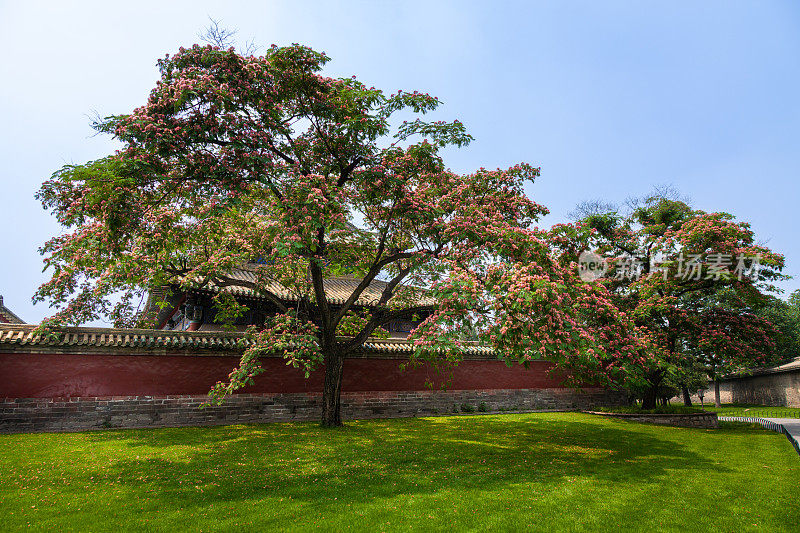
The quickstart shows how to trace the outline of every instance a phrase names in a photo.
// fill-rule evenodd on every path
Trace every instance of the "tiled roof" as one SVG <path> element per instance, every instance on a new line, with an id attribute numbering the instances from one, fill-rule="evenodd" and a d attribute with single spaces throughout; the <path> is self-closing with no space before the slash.
<path id="1" fill-rule="evenodd" d="M 753 376 L 791 372 L 796 372 L 800 371 L 800 356 L 792 361 L 779 366 L 767 368 L 760 368 L 752 369 L 748 372 L 736 373 L 723 377 L 723 379 L 738 379 L 747 378 Z"/>
<path id="2" fill-rule="evenodd" d="M 341 305 L 347 300 L 360 282 L 359 278 L 348 276 L 339 276 L 326 279 L 325 284 L 326 295 L 330 303 Z M 362 306 L 371 306 L 376 304 L 388 283 L 380 280 L 374 280 L 362 293 L 356 304 Z M 228 277 L 245 282 L 254 283 L 258 282 L 257 271 L 260 265 L 254 264 L 249 264 L 233 270 L 227 274 Z M 282 299 L 288 301 L 298 301 L 298 294 L 275 282 L 267 284 L 265 288 Z M 222 290 L 232 294 L 242 296 L 259 297 L 258 292 L 248 287 L 235 285 L 226 287 Z M 431 298 L 424 295 L 424 289 L 415 289 L 420 292 L 420 296 L 416 301 L 416 305 L 434 305 L 435 301 Z M 215 292 L 219 289 L 211 283 L 207 290 Z"/>
<path id="3" fill-rule="evenodd" d="M 22 325 L 0 324 L 0 352 L 13 348 L 48 348 L 76 350 L 91 347 L 96 354 L 98 349 L 128 349 L 132 348 L 148 350 L 169 351 L 173 350 L 186 351 L 238 352 L 251 344 L 242 332 L 207 332 L 171 331 L 147 329 L 124 329 L 77 327 L 60 328 L 55 336 L 48 338 L 34 333 L 36 325 Z M 414 351 L 414 345 L 410 341 L 395 339 L 369 339 L 364 346 L 364 354 L 408 356 Z M 492 358 L 494 353 L 490 347 L 472 344 L 465 351 L 466 357 Z"/>
<path id="4" fill-rule="evenodd" d="M 19 324 L 24 324 L 24 321 L 6 307 L 4 306 L 3 302 L 3 298 L 4 297 L 0 296 L 0 323 Z"/>
<path id="5" fill-rule="evenodd" d="M 6 345 L 67 347 L 74 346 L 141 348 L 220 348 L 234 350 L 246 347 L 249 343 L 241 333 L 212 333 L 182 332 L 142 329 L 121 329 L 68 327 L 59 329 L 57 333 L 51 337 L 34 334 L 35 325 L 14 325 L 0 324 L 0 346 Z"/>
<path id="6" fill-rule="evenodd" d="M 365 348 L 368 352 L 372 353 L 411 354 L 415 348 L 412 342 L 402 339 L 370 339 L 365 344 Z M 482 345 L 475 343 L 470 343 L 465 349 L 465 354 L 471 356 L 479 356 L 494 357 L 494 351 L 490 346 Z"/>
<path id="7" fill-rule="evenodd" d="M 789 371 L 800 370 L 800 356 L 794 360 L 790 362 L 772 369 L 775 372 L 782 372 Z"/>

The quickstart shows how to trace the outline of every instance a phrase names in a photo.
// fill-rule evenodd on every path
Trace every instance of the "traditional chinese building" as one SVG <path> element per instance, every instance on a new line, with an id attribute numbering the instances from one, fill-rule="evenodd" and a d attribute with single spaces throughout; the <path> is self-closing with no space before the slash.
<path id="1" fill-rule="evenodd" d="M 11 324 L 24 324 L 25 322 L 4 305 L 3 298 L 0 294 L 0 323 Z"/>
<path id="2" fill-rule="evenodd" d="M 165 287 L 152 294 L 145 308 L 143 325 L 157 329 L 177 331 L 225 331 L 224 324 L 217 320 L 217 311 L 213 299 L 218 292 L 224 291 L 233 295 L 239 303 L 244 305 L 249 309 L 233 323 L 235 330 L 242 331 L 249 325 L 262 325 L 266 318 L 279 312 L 275 304 L 250 287 L 256 282 L 259 263 L 249 263 L 227 274 L 229 278 L 241 280 L 242 285 L 231 285 L 221 289 L 211 284 L 203 289 L 181 290 L 176 287 Z M 325 289 L 328 302 L 335 309 L 343 304 L 362 280 L 353 276 L 339 276 L 325 279 Z M 376 304 L 387 285 L 386 281 L 374 280 L 363 292 L 352 308 L 356 312 L 364 310 Z M 396 320 L 386 325 L 390 338 L 407 338 L 410 331 L 430 314 L 424 311 L 412 320 Z M 291 307 L 297 304 L 301 296 L 273 282 L 267 287 L 270 292 L 278 296 L 284 305 Z M 420 290 L 419 295 L 414 303 L 433 306 L 434 302 Z M 159 300 L 165 300 L 169 304 L 162 309 L 155 304 Z"/>

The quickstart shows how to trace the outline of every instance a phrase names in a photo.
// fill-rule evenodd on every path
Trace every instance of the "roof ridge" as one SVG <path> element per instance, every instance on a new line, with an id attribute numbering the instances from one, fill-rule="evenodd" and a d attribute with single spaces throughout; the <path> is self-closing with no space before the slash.
<path id="1" fill-rule="evenodd" d="M 22 319 L 7 307 L 4 304 L 2 295 L 0 295 L 0 315 L 6 316 L 10 321 L 10 323 L 25 324 L 25 321 Z M 2 324 L 7 322 L 0 322 Z"/>
<path id="2" fill-rule="evenodd" d="M 232 331 L 234 332 L 220 331 L 211 332 L 204 331 L 168 330 L 145 328 L 120 328 L 89 326 L 60 326 L 51 329 L 57 333 L 80 334 L 93 334 L 142 335 L 152 335 L 163 336 L 175 334 L 198 336 L 212 334 L 220 336 L 230 336 L 239 337 L 244 336 L 244 332 Z M 40 324 L 16 324 L 0 323 L 0 331 L 14 329 L 31 331 L 40 326 Z"/>

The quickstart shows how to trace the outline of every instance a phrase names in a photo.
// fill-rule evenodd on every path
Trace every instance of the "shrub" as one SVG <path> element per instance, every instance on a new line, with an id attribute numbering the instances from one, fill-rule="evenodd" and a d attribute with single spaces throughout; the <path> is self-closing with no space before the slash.
<path id="1" fill-rule="evenodd" d="M 669 405 L 665 406 L 659 406 L 653 409 L 644 410 L 637 406 L 615 407 L 601 407 L 596 409 L 597 411 L 610 413 L 631 414 L 687 414 L 704 412 L 704 409 L 697 407 L 678 405 Z"/>

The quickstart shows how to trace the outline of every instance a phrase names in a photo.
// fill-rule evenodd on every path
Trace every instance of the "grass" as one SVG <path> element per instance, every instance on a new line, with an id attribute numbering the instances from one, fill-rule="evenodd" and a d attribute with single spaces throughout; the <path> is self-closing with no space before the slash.
<path id="1" fill-rule="evenodd" d="M 717 408 L 712 404 L 704 409 L 716 412 L 721 416 L 734 416 L 749 417 L 772 418 L 800 418 L 800 408 L 763 406 L 761 405 L 739 404 L 723 404 L 721 408 Z"/>
<path id="2" fill-rule="evenodd" d="M 326 431 L 307 423 L 148 430 L 120 430 L 65 434 L 0 435 L 0 530 L 106 531 L 243 530 L 347 530 L 370 531 L 421 530 L 581 531 L 588 530 L 671 531 L 796 531 L 800 513 L 797 497 L 800 461 L 785 436 L 733 423 L 718 430 L 660 427 L 576 413 L 543 413 L 470 417 L 354 421 L 341 429 Z"/>

